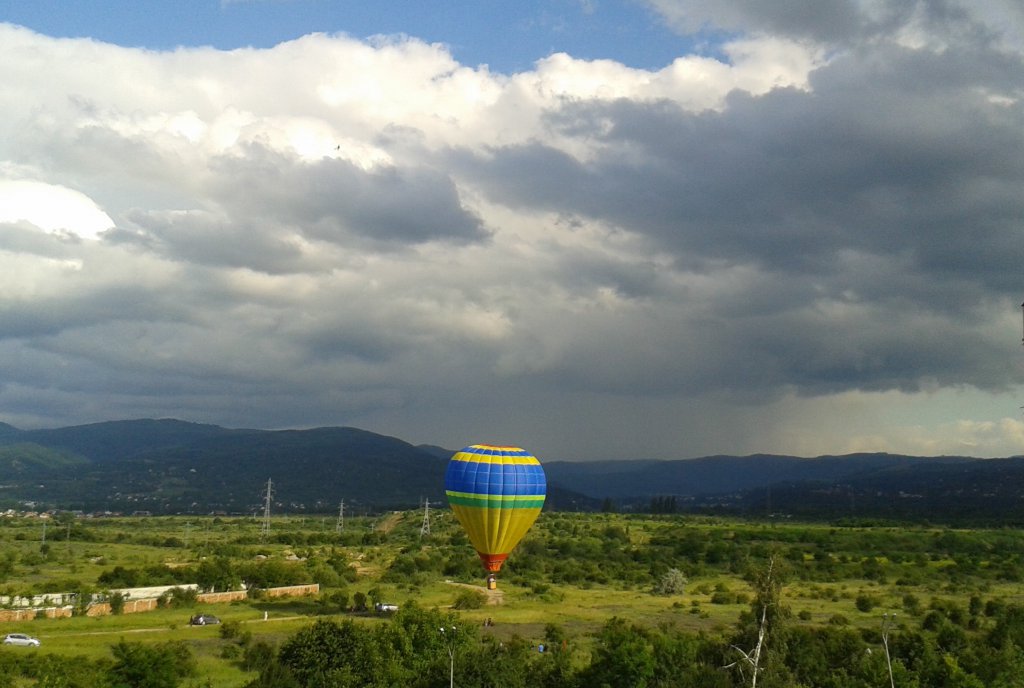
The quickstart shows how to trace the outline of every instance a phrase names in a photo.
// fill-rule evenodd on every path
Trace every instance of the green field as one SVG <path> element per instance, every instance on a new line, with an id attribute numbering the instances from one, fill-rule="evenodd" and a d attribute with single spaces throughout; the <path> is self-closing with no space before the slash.
<path id="1" fill-rule="evenodd" d="M 375 600 L 455 613 L 461 624 L 477 628 L 480 639 L 538 645 L 553 623 L 572 641 L 575 663 L 585 665 L 594 655 L 596 639 L 613 616 L 641 628 L 664 629 L 723 638 L 735 632 L 756 597 L 751 582 L 770 560 L 775 562 L 788 629 L 844 629 L 870 642 L 878 633 L 884 613 L 897 613 L 896 632 L 917 632 L 931 624 L 935 633 L 952 624 L 968 638 L 983 637 L 999 624 L 998 610 L 1024 605 L 1021 584 L 1024 537 L 1012 530 L 956 530 L 887 524 L 754 523 L 699 517 L 545 513 L 507 563 L 497 592 L 481 606 L 467 591 L 483 591 L 483 570 L 454 519 L 445 511 L 433 515 L 430 536 L 420 536 L 421 511 L 348 519 L 340 533 L 333 517 L 273 518 L 267 538 L 261 537 L 261 521 L 238 517 L 154 517 L 71 519 L 46 524 L 35 518 L 10 518 L 0 522 L 0 594 L 12 597 L 58 592 L 100 593 L 117 587 L 219 581 L 226 575 L 261 587 L 314 582 L 322 584 L 318 597 L 275 600 L 256 598 L 228 604 L 189 605 L 187 601 L 146 613 L 34 620 L 1 624 L 3 633 L 23 632 L 40 638 L 41 648 L 3 647 L 0 654 L 22 660 L 29 653 L 104 666 L 112 663 L 112 646 L 120 642 L 151 644 L 179 640 L 193 655 L 197 670 L 180 685 L 242 686 L 259 675 L 245 668 L 245 649 L 260 641 L 276 648 L 317 619 L 348 620 L 373 628 L 390 622 L 371 611 Z M 654 585 L 671 569 L 679 569 L 688 579 L 683 594 L 653 594 Z M 199 610 L 219 616 L 226 626 L 190 627 L 188 618 Z M 51 685 L 27 668 L 13 686 Z M 370 610 L 354 609 L 364 596 Z"/>

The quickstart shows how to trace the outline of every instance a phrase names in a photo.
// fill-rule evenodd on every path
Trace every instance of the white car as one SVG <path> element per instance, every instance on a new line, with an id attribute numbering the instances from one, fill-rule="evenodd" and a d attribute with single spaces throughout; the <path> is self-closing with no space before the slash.
<path id="1" fill-rule="evenodd" d="M 13 645 L 39 647 L 40 641 L 36 638 L 24 634 L 14 633 L 6 635 L 3 641 L 3 645 Z"/>

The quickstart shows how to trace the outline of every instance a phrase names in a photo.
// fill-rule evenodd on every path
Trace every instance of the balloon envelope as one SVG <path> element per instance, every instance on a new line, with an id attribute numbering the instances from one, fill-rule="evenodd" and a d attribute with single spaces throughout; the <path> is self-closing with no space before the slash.
<path id="1" fill-rule="evenodd" d="M 451 507 L 488 571 L 497 572 L 509 554 L 533 524 L 542 509 L 546 492 L 545 475 L 539 461 L 527 451 L 517 447 L 478 444 L 469 446 L 456 453 L 449 462 L 445 480 L 446 493 Z"/>

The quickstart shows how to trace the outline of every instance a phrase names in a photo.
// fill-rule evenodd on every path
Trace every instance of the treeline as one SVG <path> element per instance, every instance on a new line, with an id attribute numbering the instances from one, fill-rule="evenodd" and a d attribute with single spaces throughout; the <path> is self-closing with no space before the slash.
<path id="1" fill-rule="evenodd" d="M 950 606 L 931 610 L 919 623 L 892 625 L 883 642 L 881 618 L 879 628 L 857 630 L 832 624 L 816 628 L 794 624 L 775 589 L 754 591 L 750 612 L 743 613 L 732 631 L 721 634 L 690 633 L 671 626 L 651 628 L 613 617 L 590 639 L 571 638 L 559 625 L 547 624 L 542 643 L 533 644 L 516 637 L 502 643 L 482 629 L 462 624 L 456 615 L 410 606 L 397 613 L 388 623 L 367 626 L 350 621 L 319 621 L 288 639 L 277 650 L 258 644 L 247 650 L 242 661 L 260 673 L 246 688 L 343 688 L 349 686 L 431 688 L 448 685 L 453 670 L 456 684 L 464 688 L 495 686 L 507 688 L 729 688 L 751 685 L 755 665 L 749 660 L 761 637 L 761 652 L 757 666 L 757 685 L 766 688 L 874 688 L 885 685 L 955 688 L 1007 688 L 1019 685 L 1024 671 L 1024 607 L 996 605 L 989 618 Z M 966 626 L 984 627 L 981 633 L 968 633 Z M 891 663 L 885 658 L 887 642 Z"/>
<path id="2" fill-rule="evenodd" d="M 245 688 L 394 688 L 440 688 L 448 685 L 453 673 L 459 687 L 550 688 L 732 688 L 751 685 L 754 670 L 761 688 L 874 688 L 885 685 L 949 688 L 1011 688 L 1019 685 L 1024 672 L 1024 607 L 996 605 L 990 609 L 934 608 L 917 623 L 893 625 L 883 640 L 883 628 L 858 630 L 832 625 L 815 628 L 794 624 L 779 598 L 755 592 L 750 611 L 742 614 L 732 631 L 717 634 L 691 633 L 667 624 L 654 629 L 613 617 L 590 638 L 574 638 L 554 623 L 546 626 L 542 643 L 532 643 L 516 637 L 500 642 L 485 629 L 464 623 L 457 615 L 408 605 L 384 623 L 320 620 L 274 647 L 229 623 L 221 631 L 221 655 L 256 675 Z M 157 686 L 171 688 L 200 680 L 191 651 L 181 642 L 142 644 L 122 641 L 113 646 L 111 658 L 100 660 L 33 653 L 0 653 L 0 688 L 12 688 L 27 679 L 43 685 L 77 688 Z M 761 637 L 761 649 L 756 666 L 749 660 Z M 966 632 L 973 619 L 980 632 Z M 761 615 L 767 604 L 773 613 Z"/>
<path id="3" fill-rule="evenodd" d="M 530 535 L 509 557 L 505 579 L 528 586 L 539 582 L 586 587 L 593 585 L 645 586 L 671 568 L 679 568 L 689 578 L 723 574 L 741 575 L 772 555 L 785 561 L 792 578 L 810 582 L 827 583 L 853 579 L 910 586 L 926 584 L 957 585 L 1003 582 L 1017 583 L 1024 579 L 1024 534 L 1016 530 L 959 531 L 908 527 L 873 528 L 808 526 L 797 524 L 770 526 L 766 524 L 701 522 L 676 517 L 660 523 L 631 518 L 595 516 L 555 515 L 546 516 L 540 533 Z M 401 564 L 408 567 L 411 560 L 426 568 L 428 561 L 411 551 Z"/>
<path id="4" fill-rule="evenodd" d="M 791 578 L 816 584 L 855 579 L 904 586 L 934 585 L 975 587 L 989 583 L 1016 583 L 1024 580 L 1024 535 L 1014 529 L 961 531 L 907 527 L 868 528 L 742 523 L 699 522 L 679 517 L 664 517 L 664 521 L 618 516 L 549 514 L 511 555 L 502 574 L 507 582 L 531 587 L 546 585 L 647 587 L 670 569 L 680 569 L 689 579 L 715 575 L 741 576 L 771 555 L 786 563 Z M 325 587 L 344 587 L 355 578 L 346 546 L 298 548 L 302 561 L 286 561 L 276 558 L 253 562 L 253 549 L 229 542 L 207 548 L 208 556 L 198 565 L 172 568 L 160 566 L 129 570 L 117 567 L 101 575 L 99 587 L 113 588 L 197 582 L 203 590 L 235 589 L 241 581 L 260 587 L 315 582 Z M 374 542 L 401 546 L 397 555 L 387 563 L 381 582 L 405 585 L 426 584 L 440 577 L 465 581 L 479 581 L 480 566 L 462 531 L 452 528 L 440 528 L 428 541 L 403 531 L 348 533 L 354 541 L 370 535 Z M 288 536 L 299 542 L 305 533 L 296 530 Z"/>
<path id="5" fill-rule="evenodd" d="M 875 527 L 745 523 L 675 516 L 646 517 L 605 514 L 567 514 L 547 513 L 510 556 L 502 574 L 505 581 L 527 587 L 563 586 L 588 587 L 606 585 L 629 589 L 649 587 L 669 569 L 679 569 L 690 579 L 713 576 L 740 576 L 771 554 L 787 564 L 792 579 L 823 584 L 853 579 L 900 586 L 947 586 L 977 590 L 981 585 L 1024 582 L 1024 534 L 1015 529 L 955 530 L 909 526 Z M 420 514 L 410 513 L 390 532 L 365 529 L 331 533 L 293 526 L 275 535 L 275 539 L 292 544 L 293 560 L 284 560 L 276 543 L 246 544 L 250 534 L 240 534 L 205 544 L 193 539 L 191 554 L 199 563 L 172 566 L 111 567 L 92 580 L 74 577 L 76 564 L 69 565 L 70 575 L 26 584 L 0 586 L 0 594 L 17 595 L 198 583 L 202 590 L 234 590 L 242 583 L 259 588 L 308 583 L 342 589 L 355 580 L 351 557 L 381 557 L 382 582 L 400 585 L 426 584 L 441 578 L 471 582 L 481 580 L 479 562 L 462 531 L 448 518 L 438 518 L 430 538 L 419 537 Z M 0 583 L 22 576 L 41 566 L 68 558 L 64 542 L 35 549 L 9 547 L 0 556 Z M 162 531 L 129 533 L 130 540 L 166 537 L 167 525 Z M 95 533 L 116 540 L 127 528 L 107 532 L 97 527 Z M 333 539 L 333 545 L 308 544 Z"/>

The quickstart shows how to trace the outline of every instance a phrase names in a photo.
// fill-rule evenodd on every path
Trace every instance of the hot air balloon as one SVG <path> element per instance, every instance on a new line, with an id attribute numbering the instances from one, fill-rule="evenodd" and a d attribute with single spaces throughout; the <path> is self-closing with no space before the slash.
<path id="1" fill-rule="evenodd" d="M 540 513 L 545 499 L 546 485 L 544 471 L 536 457 L 518 447 L 475 444 L 460 450 L 450 460 L 446 471 L 445 487 L 450 505 L 492 578 L 498 572 L 511 551 L 528 531 Z"/>

